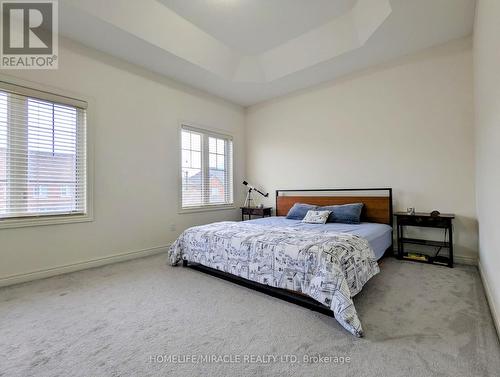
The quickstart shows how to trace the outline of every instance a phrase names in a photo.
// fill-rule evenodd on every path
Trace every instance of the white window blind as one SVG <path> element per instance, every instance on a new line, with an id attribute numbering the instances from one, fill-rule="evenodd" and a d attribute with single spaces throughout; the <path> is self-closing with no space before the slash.
<path id="1" fill-rule="evenodd" d="M 86 103 L 76 100 L 5 83 L 0 83 L 0 220 L 53 215 L 87 214 L 86 137 Z"/>
<path id="2" fill-rule="evenodd" d="M 183 126 L 181 130 L 181 209 L 206 208 L 233 205 L 233 190 L 232 165 L 233 153 L 232 138 L 230 137 L 191 127 Z"/>

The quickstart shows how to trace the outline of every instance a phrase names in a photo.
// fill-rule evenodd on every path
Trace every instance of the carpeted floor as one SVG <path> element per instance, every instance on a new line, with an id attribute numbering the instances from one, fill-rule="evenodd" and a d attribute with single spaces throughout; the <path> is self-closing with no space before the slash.
<path id="1" fill-rule="evenodd" d="M 473 267 L 460 266 L 452 269 L 387 259 L 382 264 L 380 272 L 354 300 L 367 335 L 364 339 L 355 338 L 338 325 L 334 319 L 196 271 L 180 267 L 172 268 L 165 264 L 166 256 L 160 255 L 0 289 L 0 376 L 94 376 L 277 376 L 488 376 L 500 376 L 500 349 L 477 270 Z M 186 355 L 207 355 L 216 359 L 193 363 L 182 359 Z M 304 356 L 329 356 L 305 363 Z"/>

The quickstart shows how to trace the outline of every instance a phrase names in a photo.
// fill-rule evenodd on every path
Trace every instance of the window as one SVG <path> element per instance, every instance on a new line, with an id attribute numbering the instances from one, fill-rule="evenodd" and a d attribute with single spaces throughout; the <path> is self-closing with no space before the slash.
<path id="1" fill-rule="evenodd" d="M 232 141 L 231 137 L 182 125 L 181 134 L 181 209 L 211 208 L 225 206 L 233 205 L 232 153 Z"/>
<path id="2" fill-rule="evenodd" d="M 86 103 L 66 97 L 62 97 L 6 83 L 0 82 L 0 221 L 0 227 L 3 220 L 19 220 L 31 217 L 41 217 L 51 215 L 87 215 L 86 110 Z"/>
<path id="3" fill-rule="evenodd" d="M 61 197 L 70 197 L 74 194 L 72 194 L 71 186 L 67 185 L 65 185 L 61 187 L 60 194 Z"/>
<path id="4" fill-rule="evenodd" d="M 7 96 L 5 92 L 0 92 L 0 217 L 4 216 L 7 210 Z"/>
<path id="5" fill-rule="evenodd" d="M 48 187 L 41 185 L 37 185 L 34 187 L 33 194 L 36 197 L 43 198 L 47 198 L 48 196 Z"/>

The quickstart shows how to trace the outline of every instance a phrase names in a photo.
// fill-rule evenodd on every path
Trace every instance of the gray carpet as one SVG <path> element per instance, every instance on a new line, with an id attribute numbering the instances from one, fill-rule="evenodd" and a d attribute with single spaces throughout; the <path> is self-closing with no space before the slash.
<path id="1" fill-rule="evenodd" d="M 340 327 L 334 319 L 193 270 L 180 267 L 172 268 L 165 264 L 165 256 L 161 255 L 0 289 L 0 376 L 190 376 L 306 376 L 500 376 L 500 350 L 477 270 L 473 267 L 462 266 L 452 269 L 387 259 L 383 262 L 380 274 L 371 280 L 355 300 L 366 334 L 365 338 L 357 339 Z M 168 362 L 167 355 L 227 355 L 230 362 L 181 363 L 173 358 Z M 312 356 L 320 354 L 331 358 L 304 364 L 304 355 Z M 259 363 L 259 355 L 277 356 L 277 362 Z M 351 358 L 342 364 L 335 357 Z M 295 357 L 297 362 L 287 362 Z"/>

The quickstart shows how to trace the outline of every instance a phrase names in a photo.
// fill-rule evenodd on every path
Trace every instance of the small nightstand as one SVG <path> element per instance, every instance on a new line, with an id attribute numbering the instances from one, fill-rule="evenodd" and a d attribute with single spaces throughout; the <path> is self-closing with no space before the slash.
<path id="1" fill-rule="evenodd" d="M 394 215 L 396 216 L 398 249 L 398 258 L 408 260 L 417 261 L 434 264 L 445 265 L 449 267 L 453 267 L 453 233 L 452 221 L 456 216 L 452 214 L 441 214 L 438 216 L 432 216 L 428 213 L 418 213 L 411 215 L 405 212 L 396 212 Z M 422 239 L 408 238 L 404 236 L 404 230 L 405 226 L 409 226 L 433 228 L 445 229 L 445 233 L 448 237 L 443 241 L 437 241 Z M 421 245 L 438 248 L 434 256 L 423 254 L 410 252 L 410 253 L 404 251 L 404 244 L 410 244 Z M 449 248 L 449 257 L 441 256 L 437 255 L 442 248 Z"/>
<path id="2" fill-rule="evenodd" d="M 245 221 L 244 220 L 245 215 L 247 215 L 249 220 L 250 220 L 252 216 L 258 216 L 263 218 L 266 217 L 270 217 L 272 212 L 272 207 L 256 208 L 258 207 L 240 207 L 241 209 L 242 217 L 242 221 Z"/>

